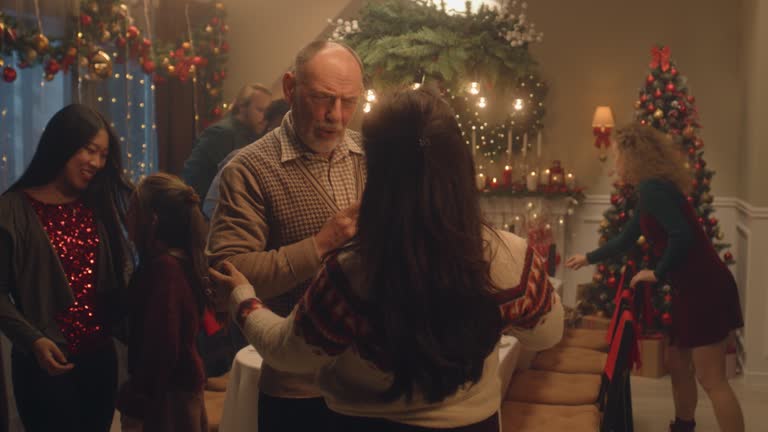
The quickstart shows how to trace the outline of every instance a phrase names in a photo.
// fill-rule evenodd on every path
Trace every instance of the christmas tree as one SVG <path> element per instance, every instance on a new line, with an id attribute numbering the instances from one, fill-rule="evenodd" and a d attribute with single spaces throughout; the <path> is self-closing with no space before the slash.
<path id="1" fill-rule="evenodd" d="M 708 169 L 704 157 L 704 143 L 699 134 L 700 125 L 694 96 L 689 94 L 686 77 L 681 74 L 670 57 L 669 47 L 655 46 L 651 51 L 652 58 L 644 85 L 639 91 L 638 99 L 635 103 L 635 119 L 642 124 L 649 125 L 673 136 L 688 156 L 688 166 L 691 171 L 693 188 L 688 200 L 696 210 L 699 220 L 719 253 L 730 246 L 721 242 L 724 236 L 714 215 L 713 199 L 710 188 L 714 171 Z M 614 307 L 614 297 L 618 288 L 629 286 L 631 274 L 622 281 L 621 275 L 625 266 L 634 272 L 646 268 L 655 268 L 656 263 L 644 238 L 640 237 L 635 247 L 625 255 L 609 259 L 597 265 L 597 270 L 593 277 L 593 283 L 580 304 L 583 313 L 596 312 L 600 315 L 612 315 Z M 621 232 L 634 211 L 637 201 L 633 186 L 619 182 L 614 183 L 614 190 L 611 196 L 611 206 L 604 213 L 604 218 L 599 229 L 601 246 Z M 650 287 L 649 299 L 642 311 L 646 331 L 655 331 L 667 327 L 671 322 L 671 295 L 669 285 Z M 725 252 L 722 259 L 729 265 L 734 262 L 731 252 Z"/>

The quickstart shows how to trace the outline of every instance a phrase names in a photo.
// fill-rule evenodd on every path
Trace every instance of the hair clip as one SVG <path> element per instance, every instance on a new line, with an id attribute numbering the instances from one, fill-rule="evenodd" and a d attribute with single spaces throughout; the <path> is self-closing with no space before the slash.
<path id="1" fill-rule="evenodd" d="M 418 145 L 422 148 L 430 146 L 431 144 L 430 140 L 426 138 L 420 138 L 418 141 Z"/>

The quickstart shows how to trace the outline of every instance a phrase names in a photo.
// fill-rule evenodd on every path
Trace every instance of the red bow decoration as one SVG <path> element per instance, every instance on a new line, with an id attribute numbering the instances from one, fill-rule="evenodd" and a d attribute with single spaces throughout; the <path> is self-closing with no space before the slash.
<path id="1" fill-rule="evenodd" d="M 653 47 L 651 51 L 652 60 L 649 66 L 654 69 L 660 66 L 662 71 L 666 72 L 670 67 L 670 47 L 664 47 L 662 48 L 658 47 Z"/>
<path id="2" fill-rule="evenodd" d="M 593 127 L 593 133 L 596 138 L 594 145 L 599 149 L 602 147 L 608 148 L 610 145 L 611 127 Z"/>

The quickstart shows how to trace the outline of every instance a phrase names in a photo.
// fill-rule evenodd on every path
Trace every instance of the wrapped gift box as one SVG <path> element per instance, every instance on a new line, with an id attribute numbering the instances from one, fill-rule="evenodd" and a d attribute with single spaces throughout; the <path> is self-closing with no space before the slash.
<path id="1" fill-rule="evenodd" d="M 666 355 L 666 351 L 668 344 L 668 339 L 660 335 L 643 336 L 638 340 L 639 345 L 641 365 L 640 369 L 633 369 L 632 374 L 638 376 L 653 378 L 659 378 L 665 376 L 668 372 L 665 359 Z"/>

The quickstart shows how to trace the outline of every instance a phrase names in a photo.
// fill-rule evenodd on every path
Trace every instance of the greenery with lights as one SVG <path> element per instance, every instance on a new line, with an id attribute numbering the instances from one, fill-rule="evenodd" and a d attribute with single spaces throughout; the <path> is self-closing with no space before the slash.
<path id="1" fill-rule="evenodd" d="M 474 13 L 469 1 L 465 11 L 454 13 L 441 1 L 407 0 L 367 1 L 360 14 L 359 20 L 331 22 L 336 26 L 330 39 L 342 41 L 354 49 L 360 56 L 366 69 L 369 86 L 378 90 L 431 83 L 449 96 L 468 144 L 476 144 L 475 150 L 492 162 L 506 163 L 510 156 L 508 134 L 512 134 L 512 152 L 520 151 L 523 134 L 534 136 L 543 126 L 544 104 L 547 88 L 540 78 L 536 63 L 528 49 L 530 43 L 541 41 L 543 36 L 526 16 L 527 6 L 526 2 L 508 1 L 501 9 L 482 6 Z M 505 111 L 494 119 L 493 111 Z"/>
<path id="2" fill-rule="evenodd" d="M 16 80 L 17 72 L 15 67 L 26 68 L 38 65 L 43 65 L 45 79 L 50 81 L 60 72 L 67 72 L 71 68 L 81 68 L 83 79 L 96 80 L 112 78 L 113 64 L 120 64 L 130 60 L 139 62 L 144 73 L 152 76 L 155 83 L 175 78 L 183 82 L 192 81 L 200 84 L 204 89 L 200 99 L 202 127 L 214 121 L 223 114 L 222 90 L 229 47 L 223 36 L 228 30 L 225 8 L 222 2 L 210 3 L 209 20 L 198 28 L 189 28 L 189 34 L 174 42 L 161 42 L 160 46 L 150 37 L 145 37 L 134 23 L 127 6 L 122 0 L 80 0 L 79 15 L 72 17 L 70 37 L 50 39 L 42 32 L 39 16 L 37 25 L 30 25 L 0 12 L 0 65 L 3 81 L 10 84 Z M 18 59 L 18 65 L 6 64 L 4 57 Z"/>

